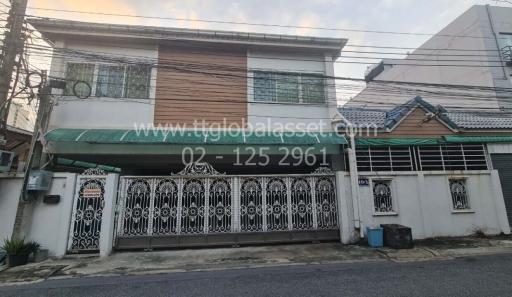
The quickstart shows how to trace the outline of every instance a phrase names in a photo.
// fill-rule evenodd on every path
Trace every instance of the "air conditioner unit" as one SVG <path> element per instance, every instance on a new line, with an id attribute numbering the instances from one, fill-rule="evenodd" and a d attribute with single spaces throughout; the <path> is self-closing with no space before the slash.
<path id="1" fill-rule="evenodd" d="M 15 152 L 7 151 L 0 150 L 0 172 L 6 172 L 10 171 L 14 157 L 15 157 Z"/>

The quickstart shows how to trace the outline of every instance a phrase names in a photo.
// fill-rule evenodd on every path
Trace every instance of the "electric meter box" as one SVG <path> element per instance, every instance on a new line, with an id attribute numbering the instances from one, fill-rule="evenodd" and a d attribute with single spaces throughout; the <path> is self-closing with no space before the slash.
<path id="1" fill-rule="evenodd" d="M 41 170 L 33 170 L 35 171 L 31 171 L 29 177 L 27 186 L 27 190 L 30 191 L 47 191 L 50 189 L 51 181 L 53 176 L 53 172 L 49 171 Z"/>

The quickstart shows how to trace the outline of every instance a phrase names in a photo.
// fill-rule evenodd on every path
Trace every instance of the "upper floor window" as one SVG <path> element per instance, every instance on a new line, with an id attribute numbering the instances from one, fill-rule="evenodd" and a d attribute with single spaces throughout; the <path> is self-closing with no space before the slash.
<path id="1" fill-rule="evenodd" d="M 80 81 L 86 82 L 90 86 L 91 90 L 86 90 L 87 84 L 78 84 L 75 88 L 75 92 L 81 92 L 86 93 L 90 91 L 91 96 L 118 98 L 148 98 L 150 85 L 151 73 L 151 67 L 148 65 L 116 65 L 102 64 L 78 63 L 68 63 L 67 66 L 66 78 L 67 84 L 65 92 L 66 95 L 72 95 L 75 82 Z"/>
<path id="2" fill-rule="evenodd" d="M 254 100 L 261 102 L 278 102 L 301 103 L 325 103 L 325 89 L 324 78 L 319 75 L 309 74 L 283 73 L 259 71 L 254 71 Z"/>

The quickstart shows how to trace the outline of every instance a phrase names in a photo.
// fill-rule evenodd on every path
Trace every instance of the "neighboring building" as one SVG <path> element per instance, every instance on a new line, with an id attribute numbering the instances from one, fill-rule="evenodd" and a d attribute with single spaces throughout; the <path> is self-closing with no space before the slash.
<path id="1" fill-rule="evenodd" d="M 35 120 L 35 113 L 29 110 L 27 105 L 17 102 L 12 102 L 10 105 L 10 110 L 8 115 L 7 124 L 13 127 L 24 130 L 28 131 L 32 131 L 34 126 Z"/>
<path id="2" fill-rule="evenodd" d="M 499 173 L 509 222 L 512 222 L 512 141 L 512 62 L 511 58 L 512 26 L 510 19 L 512 7 L 476 6 L 472 7 L 402 60 L 384 60 L 366 73 L 367 87 L 340 110 L 345 124 L 366 127 L 379 132 L 375 135 L 360 135 L 358 140 L 357 159 L 361 171 L 389 171 L 444 170 L 452 176 L 459 174 L 451 170 L 496 169 Z M 471 87 L 452 87 L 444 85 L 462 85 Z M 481 166 L 485 156 L 487 165 Z M 422 97 L 411 100 L 416 94 Z M 368 159 L 378 162 L 372 165 Z M 476 160 L 467 160 L 468 155 Z"/>
<path id="3" fill-rule="evenodd" d="M 395 104 L 402 104 L 415 95 L 420 95 L 434 105 L 442 105 L 447 109 L 455 109 L 463 107 L 474 110 L 478 110 L 482 108 L 487 111 L 512 108 L 510 97 L 512 97 L 512 58 L 511 54 L 512 38 L 512 24 L 509 19 L 512 14 L 512 7 L 503 7 L 475 5 L 458 17 L 419 47 L 411 52 L 406 58 L 400 60 L 396 59 L 385 60 L 366 73 L 367 87 L 350 101 L 346 106 L 376 106 L 380 103 Z M 492 88 L 499 88 L 499 91 L 487 90 L 444 88 L 440 86 L 428 87 L 401 84 L 379 83 L 379 81 L 394 81 L 420 83 L 462 85 Z"/>

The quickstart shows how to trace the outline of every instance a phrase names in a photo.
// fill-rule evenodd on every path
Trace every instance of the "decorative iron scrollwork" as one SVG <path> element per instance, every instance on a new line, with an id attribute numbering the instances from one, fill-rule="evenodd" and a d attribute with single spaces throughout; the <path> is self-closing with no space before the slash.
<path id="1" fill-rule="evenodd" d="M 242 179 L 240 190 L 240 227 L 241 231 L 249 232 L 254 231 L 263 231 L 263 217 L 262 194 L 262 188 L 261 184 L 259 180 L 254 178 L 248 178 L 243 180 Z"/>
<path id="2" fill-rule="evenodd" d="M 319 167 L 312 172 L 314 174 L 327 174 L 331 175 L 334 174 L 332 170 L 330 168 L 326 167 Z"/>
<path id="3" fill-rule="evenodd" d="M 92 176 L 107 175 L 107 174 L 104 170 L 97 168 L 89 168 L 85 170 L 84 170 L 82 174 L 83 175 Z"/>
<path id="4" fill-rule="evenodd" d="M 337 211 L 336 192 L 335 185 L 332 177 L 322 177 L 317 180 L 315 190 L 316 200 L 317 205 L 316 207 L 317 211 L 318 229 L 333 229 L 338 226 Z"/>
<path id="5" fill-rule="evenodd" d="M 223 174 L 215 170 L 209 163 L 203 162 L 201 163 L 195 162 L 187 165 L 186 165 L 184 169 L 178 173 L 176 174 L 179 175 L 210 175 L 223 175 Z"/>
<path id="6" fill-rule="evenodd" d="M 288 209 L 286 185 L 283 179 L 279 178 L 273 178 L 268 181 L 266 192 L 267 214 L 267 230 L 271 231 L 288 230 Z"/>
<path id="7" fill-rule="evenodd" d="M 102 213 L 104 205 L 105 183 L 105 178 L 94 178 L 80 177 L 79 182 L 79 189 L 76 197 L 72 230 L 72 239 L 70 249 L 73 251 L 82 251 L 99 250 L 99 240 L 101 229 Z"/>
<path id="8" fill-rule="evenodd" d="M 307 230 L 313 228 L 313 207 L 312 202 L 311 187 L 308 181 L 304 178 L 295 178 L 292 182 L 291 186 L 292 218 L 292 225 L 293 229 L 302 230 Z"/>

